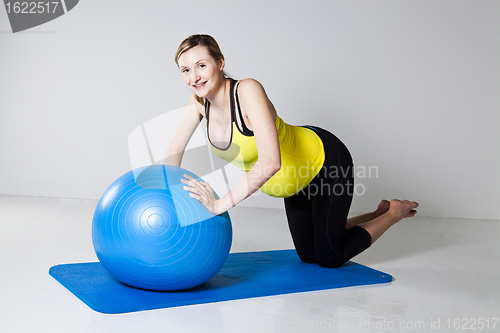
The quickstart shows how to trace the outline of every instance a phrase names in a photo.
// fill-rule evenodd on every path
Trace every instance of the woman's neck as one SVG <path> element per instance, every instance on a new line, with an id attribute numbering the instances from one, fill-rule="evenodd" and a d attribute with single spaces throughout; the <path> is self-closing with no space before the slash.
<path id="1" fill-rule="evenodd" d="M 206 97 L 210 102 L 211 111 L 215 110 L 216 111 L 224 111 L 230 109 L 230 100 L 229 96 L 230 84 L 230 79 L 223 78 L 219 86 L 211 95 Z"/>

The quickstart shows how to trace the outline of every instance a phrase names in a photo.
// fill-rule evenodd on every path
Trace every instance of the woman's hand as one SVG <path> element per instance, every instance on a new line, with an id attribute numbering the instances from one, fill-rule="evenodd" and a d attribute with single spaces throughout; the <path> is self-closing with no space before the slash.
<path id="1" fill-rule="evenodd" d="M 184 190 L 191 192 L 190 196 L 194 198 L 204 205 L 212 214 L 217 215 L 224 213 L 219 210 L 219 202 L 215 197 L 213 190 L 207 182 L 201 182 L 194 178 L 188 175 L 184 174 L 185 179 L 181 179 L 181 182 L 188 186 L 183 186 Z"/>

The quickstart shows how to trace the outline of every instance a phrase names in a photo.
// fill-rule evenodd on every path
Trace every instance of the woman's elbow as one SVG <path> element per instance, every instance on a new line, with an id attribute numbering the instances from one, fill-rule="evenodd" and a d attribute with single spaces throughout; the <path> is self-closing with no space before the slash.
<path id="1" fill-rule="evenodd" d="M 268 179 L 272 177 L 275 174 L 281 169 L 281 158 L 276 158 L 266 157 L 268 158 L 263 157 L 259 157 L 259 158 L 256 164 L 260 165 L 259 166 L 258 168 L 263 176 Z"/>
<path id="2" fill-rule="evenodd" d="M 266 163 L 266 169 L 268 170 L 267 174 L 269 178 L 271 177 L 278 172 L 281 168 L 281 161 L 279 160 L 273 160 L 268 163 Z"/>

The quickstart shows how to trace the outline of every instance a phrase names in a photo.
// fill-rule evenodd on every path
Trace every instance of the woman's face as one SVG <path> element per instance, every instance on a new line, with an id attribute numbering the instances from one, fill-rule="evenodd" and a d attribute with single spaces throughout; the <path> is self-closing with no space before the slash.
<path id="1" fill-rule="evenodd" d="M 184 81 L 197 96 L 202 97 L 206 97 L 220 84 L 222 76 L 221 73 L 224 66 L 224 60 L 216 61 L 209 53 L 207 47 L 198 45 L 185 52 L 179 57 L 178 64 Z"/>

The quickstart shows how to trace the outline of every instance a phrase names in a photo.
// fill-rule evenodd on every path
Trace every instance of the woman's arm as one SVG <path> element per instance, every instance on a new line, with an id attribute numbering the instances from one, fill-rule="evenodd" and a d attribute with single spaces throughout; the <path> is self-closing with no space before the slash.
<path id="1" fill-rule="evenodd" d="M 194 93 L 189 100 L 188 104 L 174 136 L 167 150 L 164 160 L 164 164 L 180 167 L 180 166 L 185 149 L 190 139 L 203 117 L 201 112 L 204 112 L 203 106 L 194 99 Z"/>
<path id="2" fill-rule="evenodd" d="M 260 83 L 252 79 L 246 79 L 239 84 L 239 93 L 240 107 L 244 110 L 249 122 L 248 124 L 254 132 L 258 153 L 258 159 L 249 172 L 245 176 L 230 192 L 220 199 L 216 200 L 208 184 L 198 182 L 190 177 L 186 177 L 190 180 L 184 182 L 191 187 L 185 187 L 185 189 L 190 191 L 192 196 L 197 199 L 210 211 L 216 215 L 220 214 L 235 206 L 262 187 L 281 167 L 281 160 L 278 135 L 275 123 L 276 113 L 266 94 L 264 89 Z"/>

